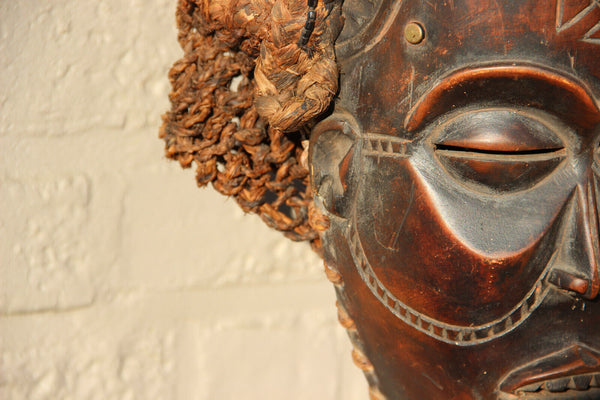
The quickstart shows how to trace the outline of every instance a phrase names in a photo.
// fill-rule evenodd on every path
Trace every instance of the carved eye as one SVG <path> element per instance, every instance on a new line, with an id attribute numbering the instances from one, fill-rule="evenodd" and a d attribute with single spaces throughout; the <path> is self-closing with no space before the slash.
<path id="1" fill-rule="evenodd" d="M 556 121 L 548 121 L 540 117 L 538 113 L 517 111 L 499 108 L 474 111 L 462 113 L 446 121 L 436 128 L 434 147 L 437 158 L 449 173 L 461 182 L 477 190 L 494 193 L 523 190 L 533 186 L 555 169 L 566 156 L 567 152 L 562 141 L 556 132 L 566 128 Z"/>

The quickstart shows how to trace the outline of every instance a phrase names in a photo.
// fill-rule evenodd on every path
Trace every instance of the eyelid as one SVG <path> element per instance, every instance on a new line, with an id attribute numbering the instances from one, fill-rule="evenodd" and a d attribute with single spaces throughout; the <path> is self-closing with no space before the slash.
<path id="1" fill-rule="evenodd" d="M 477 153 L 500 154 L 530 154 L 552 152 L 564 149 L 564 144 L 562 140 L 554 131 L 567 128 L 560 126 L 549 126 L 548 122 L 538 117 L 537 113 L 520 111 L 503 108 L 490 108 L 482 110 L 475 110 L 460 114 L 442 123 L 435 131 L 433 140 L 436 150 L 471 151 Z"/>
<path id="2" fill-rule="evenodd" d="M 448 110 L 466 105 L 495 99 L 497 104 L 509 104 L 551 111 L 564 120 L 586 129 L 595 127 L 600 121 L 600 107 L 588 87 L 573 76 L 567 75 L 560 72 L 533 65 L 511 65 L 482 66 L 455 71 L 443 77 L 417 101 L 405 117 L 404 126 L 410 132 L 416 131 L 442 115 Z"/>
<path id="3" fill-rule="evenodd" d="M 483 109 L 459 110 L 443 119 L 432 129 L 430 139 L 437 159 L 448 173 L 463 185 L 478 192 L 495 194 L 515 192 L 531 188 L 547 176 L 561 164 L 569 154 L 566 144 L 569 127 L 556 118 L 542 111 L 526 109 L 515 109 L 503 107 L 491 107 Z"/>

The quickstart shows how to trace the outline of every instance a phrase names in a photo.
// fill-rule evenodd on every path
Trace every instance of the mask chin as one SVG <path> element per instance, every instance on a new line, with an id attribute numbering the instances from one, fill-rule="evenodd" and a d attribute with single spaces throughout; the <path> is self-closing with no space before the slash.
<path id="1" fill-rule="evenodd" d="M 309 156 L 311 186 L 316 202 L 321 204 L 325 211 L 331 214 L 347 219 L 350 213 L 351 200 L 353 196 L 353 190 L 356 186 L 351 182 L 357 178 L 357 174 L 353 169 L 352 159 L 357 156 L 355 150 L 358 139 L 358 127 L 352 116 L 344 112 L 337 112 L 315 126 L 311 133 Z"/>

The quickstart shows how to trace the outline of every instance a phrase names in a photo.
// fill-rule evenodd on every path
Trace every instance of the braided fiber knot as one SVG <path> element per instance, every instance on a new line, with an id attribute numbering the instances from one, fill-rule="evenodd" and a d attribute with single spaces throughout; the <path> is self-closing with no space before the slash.
<path id="1" fill-rule="evenodd" d="M 339 10 L 339 4 L 318 7 L 317 25 L 307 45 L 310 53 L 296 45 L 306 18 L 306 0 L 179 0 L 177 9 L 178 39 L 185 55 L 174 64 L 169 73 L 172 90 L 170 94 L 171 108 L 164 116 L 159 136 L 164 139 L 167 157 L 177 160 L 184 169 L 196 165 L 196 179 L 199 187 L 211 183 L 220 193 L 234 197 L 244 211 L 257 213 L 269 225 L 295 240 L 308 240 L 319 249 L 318 232 L 310 225 L 308 206 L 312 202 L 307 167 L 301 162 L 306 153 L 301 144 L 314 121 L 328 106 L 337 89 L 337 68 L 334 57 L 334 40 L 341 27 L 338 20 L 331 19 L 329 10 Z"/>
<path id="2" fill-rule="evenodd" d="M 324 112 L 329 105 L 338 88 L 338 71 L 333 48 L 334 37 L 327 29 L 325 19 L 329 14 L 323 2 L 316 8 L 317 16 L 316 27 L 307 45 L 308 53 L 296 45 L 298 34 L 304 25 L 306 17 L 306 2 L 278 1 L 272 9 L 271 28 L 269 34 L 262 43 L 255 73 L 257 91 L 256 106 L 259 114 L 267 119 L 273 126 L 287 132 L 305 124 Z"/>

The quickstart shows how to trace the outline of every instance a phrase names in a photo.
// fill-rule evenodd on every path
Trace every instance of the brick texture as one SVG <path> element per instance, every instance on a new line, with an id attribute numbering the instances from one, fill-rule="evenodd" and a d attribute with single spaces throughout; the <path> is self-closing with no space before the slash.
<path id="1" fill-rule="evenodd" d="M 351 364 L 349 340 L 336 321 L 333 289 L 323 275 L 321 262 L 305 244 L 292 243 L 263 225 L 256 216 L 244 215 L 233 202 L 208 189 L 197 189 L 191 173 L 162 158 L 163 144 L 156 138 L 161 114 L 168 108 L 168 68 L 180 55 L 174 23 L 175 0 L 109 0 L 97 2 L 19 0 L 0 3 L 0 239 L 0 399 L 120 399 L 213 400 L 292 399 L 355 400 L 367 398 L 366 384 L 360 372 Z"/>

